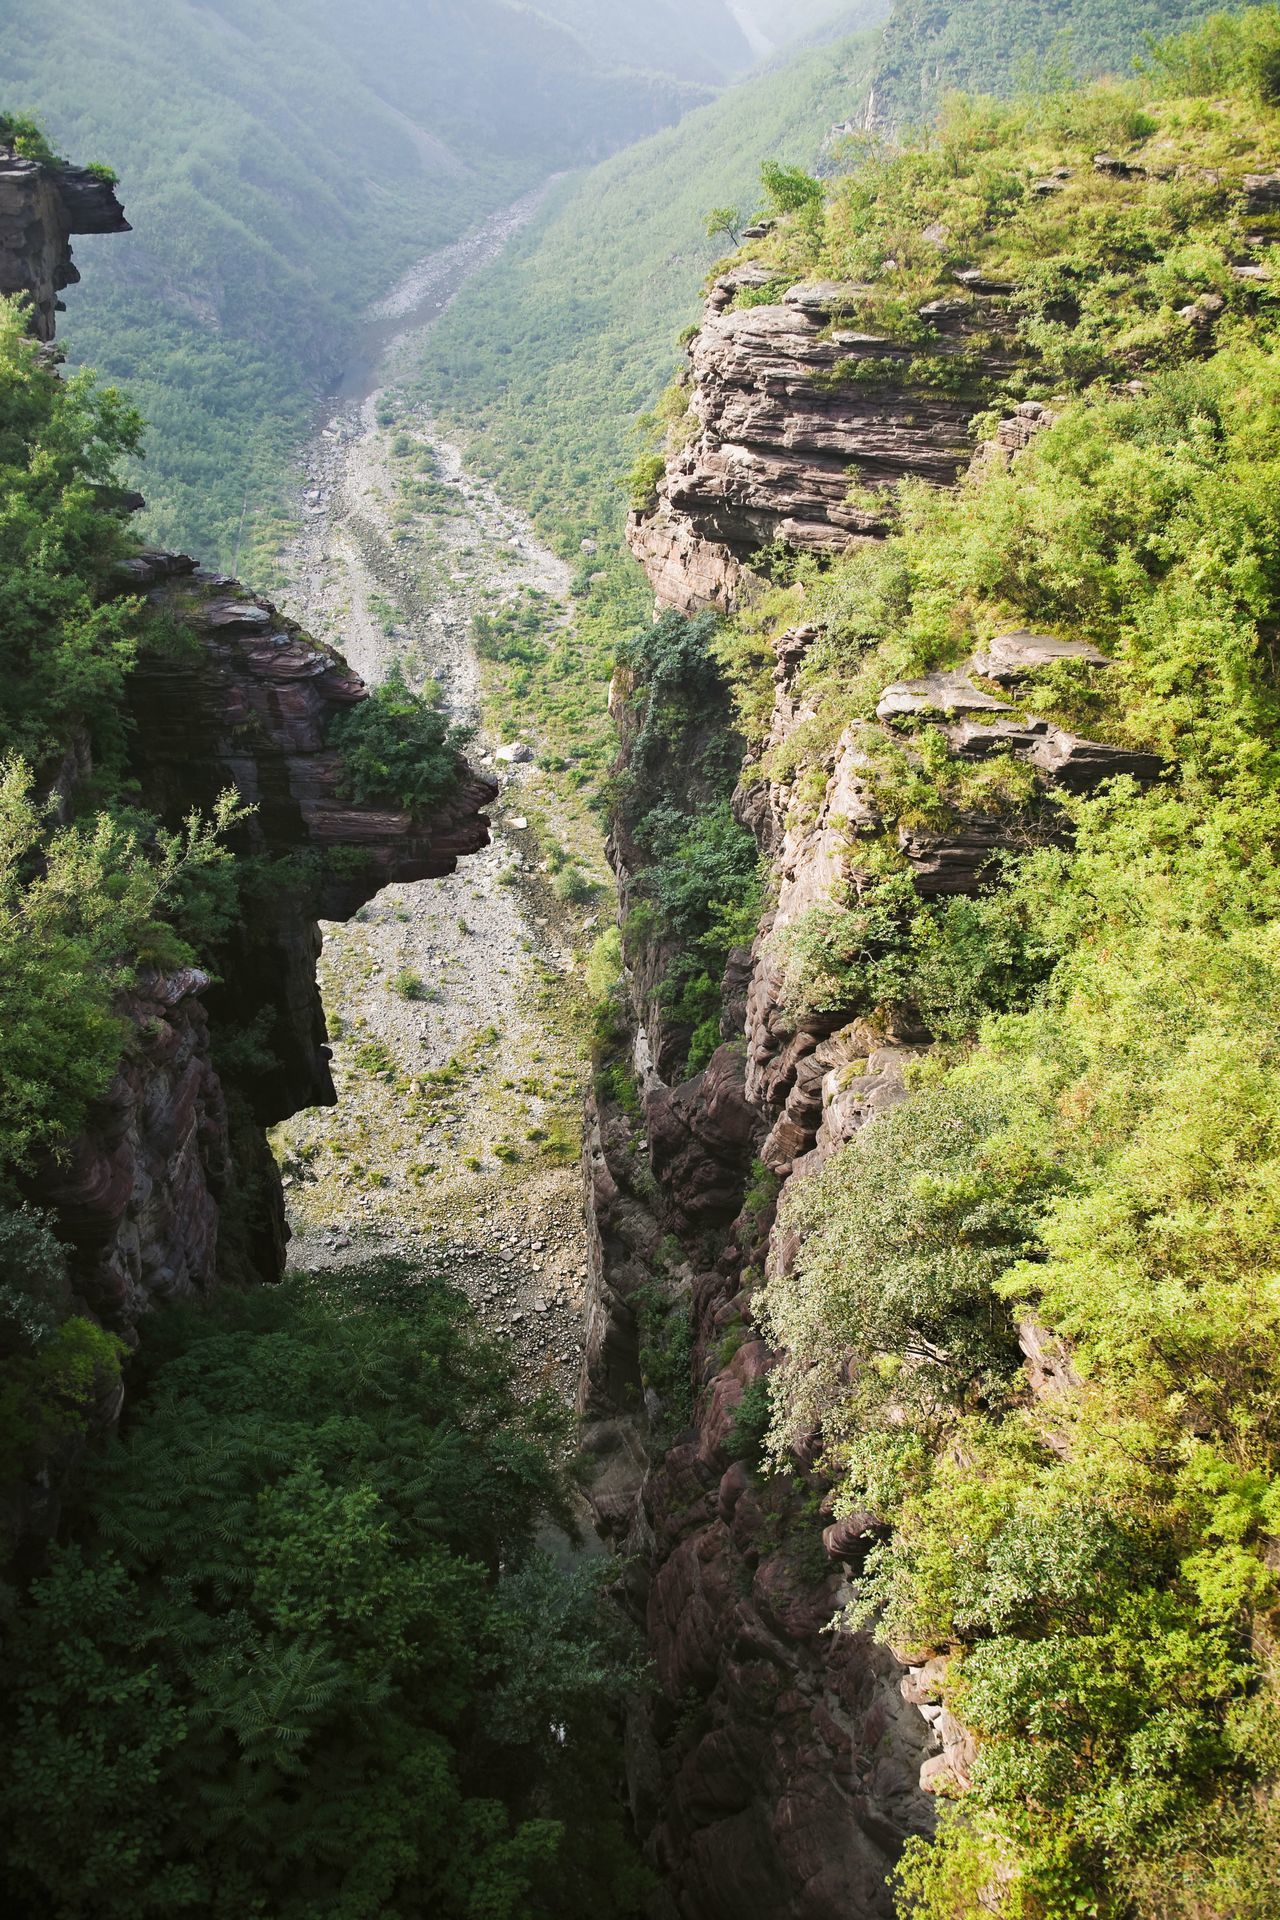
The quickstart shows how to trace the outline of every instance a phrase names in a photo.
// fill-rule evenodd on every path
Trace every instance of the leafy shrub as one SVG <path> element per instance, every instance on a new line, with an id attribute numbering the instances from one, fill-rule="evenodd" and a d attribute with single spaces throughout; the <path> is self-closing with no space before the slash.
<path id="1" fill-rule="evenodd" d="M 786 1205 L 783 1225 L 806 1236 L 793 1273 L 770 1282 L 757 1315 L 787 1356 L 777 1377 L 780 1418 L 775 1442 L 780 1449 L 818 1420 L 833 1460 L 881 1421 L 897 1432 L 908 1418 L 930 1435 L 958 1411 L 1008 1392 L 1021 1360 L 996 1284 L 1004 1273 L 1034 1249 L 1034 1209 L 1027 1204 L 1043 1175 L 1034 1162 L 1024 1167 L 1001 1140 L 1001 1112 L 988 1098 L 924 1090 L 862 1132 L 817 1175 L 801 1184 Z"/>
<path id="2" fill-rule="evenodd" d="M 63 1443 L 86 1432 L 95 1407 L 117 1382 L 125 1346 L 89 1320 L 71 1314 L 72 1296 L 65 1254 L 42 1216 L 26 1207 L 15 1210 L 0 1209 L 0 1482 L 45 1465 Z"/>
<path id="3" fill-rule="evenodd" d="M 39 357 L 18 304 L 0 300 L 0 566 L 6 586 L 0 627 L 0 753 L 19 753 L 39 767 L 61 752 L 72 729 L 86 728 L 100 761 L 118 770 L 124 744 L 118 702 L 143 627 L 137 601 L 107 596 L 110 569 L 129 547 L 120 516 L 104 506 L 102 489 L 116 481 L 119 461 L 138 447 L 141 419 L 113 390 L 100 388 L 88 373 L 61 380 Z"/>
<path id="4" fill-rule="evenodd" d="M 467 735 L 451 724 L 446 714 L 410 690 L 398 665 L 363 701 L 339 716 L 331 727 L 329 739 L 340 755 L 340 788 L 345 796 L 362 804 L 397 806 L 415 814 L 427 813 L 445 803 L 458 788 L 461 773 L 460 750 Z"/>
<path id="5" fill-rule="evenodd" d="M 44 1217 L 25 1205 L 17 1210 L 0 1209 L 0 1351 L 35 1350 L 53 1334 L 70 1305 L 70 1287 L 65 1254 Z"/>
<path id="6" fill-rule="evenodd" d="M 576 866 L 566 865 L 556 874 L 553 884 L 553 890 L 557 899 L 572 905 L 587 905 L 599 897 L 600 885 Z"/>
<path id="7" fill-rule="evenodd" d="M 555 1422 L 515 1391 L 503 1361 L 470 1329 L 461 1297 L 444 1284 L 388 1263 L 344 1276 L 336 1290 L 316 1277 L 172 1315 L 150 1331 L 132 1423 L 89 1476 L 83 1544 L 59 1550 L 15 1610 L 1 1685 L 13 1749 L 1 1783 L 6 1887 L 21 1907 L 114 1916 L 270 1911 L 288 1920 L 321 1911 L 456 1916 L 595 1915 L 602 1901 L 633 1913 L 642 1887 L 600 1780 L 602 1719 L 630 1680 L 629 1663 L 591 1575 L 561 1573 L 534 1549 L 539 1525 L 565 1519 L 564 1493 L 547 1453 Z M 93 1701 L 95 1738 L 83 1740 L 85 1699 Z"/>
<path id="8" fill-rule="evenodd" d="M 772 1423 L 773 1411 L 767 1375 L 751 1381 L 745 1389 L 735 1411 L 733 1422 L 724 1448 L 730 1459 L 744 1461 L 753 1472 L 758 1471 L 765 1457 L 765 1443 Z"/>
<path id="9" fill-rule="evenodd" d="M 628 1300 L 639 1326 L 641 1374 L 645 1387 L 656 1393 L 662 1405 L 659 1439 L 666 1442 L 691 1423 L 693 1416 L 693 1392 L 692 1377 L 693 1339 L 690 1302 L 685 1292 L 672 1292 L 665 1281 L 657 1278 L 634 1292 Z"/>
<path id="10" fill-rule="evenodd" d="M 54 151 L 40 127 L 29 117 L 0 112 L 0 143 L 27 159 L 54 165 L 66 164 L 61 157 Z"/>
<path id="11" fill-rule="evenodd" d="M 105 1091 L 119 1061 L 125 1030 L 114 1000 L 143 963 L 162 967 L 188 963 L 194 957 L 167 917 L 180 902 L 184 883 L 228 860 L 220 837 L 242 816 L 231 795 L 222 798 L 210 823 L 192 815 L 182 836 L 154 829 L 146 841 L 140 825 L 105 813 L 49 834 L 48 811 L 34 800 L 30 769 L 18 759 L 0 762 L 0 1076 L 5 1092 L 0 1111 L 0 1177 L 73 1134 L 93 1101 Z"/>
<path id="12" fill-rule="evenodd" d="M 626 481 L 629 505 L 634 512 L 647 513 L 657 502 L 659 482 L 665 477 L 666 457 L 660 450 L 639 454 Z"/>

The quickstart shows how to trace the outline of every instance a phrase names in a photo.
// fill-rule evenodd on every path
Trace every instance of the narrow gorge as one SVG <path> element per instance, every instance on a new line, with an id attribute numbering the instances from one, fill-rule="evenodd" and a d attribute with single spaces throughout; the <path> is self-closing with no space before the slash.
<path id="1" fill-rule="evenodd" d="M 1280 1296 L 1273 1251 L 1280 1215 L 1280 665 L 1280 9 L 1079 5 L 826 6 L 516 7 L 492 6 L 519 72 L 491 155 L 432 72 L 438 135 L 408 119 L 416 162 L 460 201 L 341 326 L 345 361 L 298 377 L 311 428 L 246 453 L 235 544 L 271 589 L 147 539 L 142 425 L 124 393 L 65 364 L 79 244 L 130 246 L 129 196 L 107 167 L 71 165 L 30 119 L 0 115 L 0 1714 L 0 1893 L 19 1920 L 375 1920 L 1280 1920 Z M 636 247 L 634 327 L 692 275 L 673 165 L 720 187 L 733 104 L 775 99 L 778 133 L 733 205 L 698 205 L 701 284 L 665 395 L 627 361 L 608 262 Z M 364 48 L 324 10 L 325 51 L 363 75 Z M 359 188 L 391 218 L 395 190 L 389 145 Z M 263 347 L 225 417 L 267 376 Z"/>

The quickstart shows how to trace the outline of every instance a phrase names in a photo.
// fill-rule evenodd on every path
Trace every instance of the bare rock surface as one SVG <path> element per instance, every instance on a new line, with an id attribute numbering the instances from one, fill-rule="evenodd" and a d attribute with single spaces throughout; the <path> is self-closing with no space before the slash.
<path id="1" fill-rule="evenodd" d="M 31 303 L 33 333 L 46 344 L 54 339 L 60 292 L 80 279 L 69 245 L 72 235 L 126 233 L 130 229 L 112 183 L 92 170 L 33 161 L 0 144 L 0 297 L 25 296 Z"/>
<path id="2" fill-rule="evenodd" d="M 770 270 L 750 263 L 734 269 L 712 288 L 704 325 L 690 347 L 691 408 L 698 427 L 688 446 L 670 462 L 653 510 L 631 516 L 627 538 L 654 585 L 660 604 L 690 611 L 703 606 L 731 609 L 750 580 L 742 573 L 755 553 L 778 540 L 804 551 L 842 551 L 855 539 L 883 532 L 885 521 L 864 496 L 850 503 L 850 478 L 871 489 L 890 486 L 909 474 L 949 485 L 971 458 L 972 399 L 913 386 L 909 370 L 913 351 L 875 333 L 837 324 L 857 303 L 861 289 L 829 283 L 799 283 L 784 291 L 776 304 L 733 307 L 736 296 L 770 287 Z M 932 351 L 943 357 L 965 350 L 967 305 L 933 317 L 938 332 Z"/>

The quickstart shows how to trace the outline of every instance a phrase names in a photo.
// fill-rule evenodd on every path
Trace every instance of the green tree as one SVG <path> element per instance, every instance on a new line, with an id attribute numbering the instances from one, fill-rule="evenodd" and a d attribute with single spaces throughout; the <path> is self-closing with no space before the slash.
<path id="1" fill-rule="evenodd" d="M 715 239 L 723 235 L 733 250 L 741 244 L 742 213 L 736 206 L 725 205 L 713 208 L 707 215 L 705 225 L 708 237 Z"/>
<path id="2" fill-rule="evenodd" d="M 775 211 L 782 214 L 811 216 L 823 210 L 826 194 L 822 182 L 800 168 L 770 160 L 761 167 L 761 180 L 770 203 Z"/>
<path id="3" fill-rule="evenodd" d="M 453 725 L 439 706 L 411 691 L 399 665 L 394 666 L 384 681 L 372 689 L 367 699 L 340 715 L 330 730 L 330 742 L 340 750 L 342 792 L 359 802 L 392 805 L 419 814 L 442 804 L 457 787 L 461 770 L 459 754 L 468 734 Z"/>
<path id="4" fill-rule="evenodd" d="M 610 1711 L 633 1672 L 593 1577 L 557 1571 L 534 1547 L 540 1527 L 566 1523 L 565 1493 L 550 1457 L 557 1417 L 516 1391 L 505 1362 L 469 1326 L 463 1299 L 443 1282 L 388 1262 L 327 1285 L 317 1278 L 174 1315 L 150 1331 L 131 1422 L 88 1477 L 80 1546 L 60 1550 L 18 1609 L 7 1634 L 2 1692 L 9 1743 L 0 1780 L 7 1886 L 16 1911 L 112 1920 L 178 1914 L 304 1920 L 432 1913 L 444 1920 L 563 1920 L 633 1912 L 643 1882 L 624 1846 L 601 1746 Z"/>

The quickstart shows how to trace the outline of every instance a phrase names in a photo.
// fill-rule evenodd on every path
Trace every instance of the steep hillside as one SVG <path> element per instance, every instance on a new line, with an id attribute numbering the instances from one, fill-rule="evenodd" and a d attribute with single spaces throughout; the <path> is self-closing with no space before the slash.
<path id="1" fill-rule="evenodd" d="M 242 513 L 268 546 L 277 480 L 317 392 L 341 367 L 354 313 L 387 288 L 398 271 L 558 167 L 581 163 L 676 117 L 692 96 L 673 78 L 627 75 L 557 23 L 506 0 L 454 4 L 377 0 L 357 12 L 332 0 L 225 0 L 219 7 L 131 0 L 105 10 L 78 0 L 7 6 L 0 85 L 6 110 L 36 115 L 56 147 L 111 156 L 128 192 L 137 238 L 114 250 L 84 249 L 92 274 L 77 302 L 74 352 L 109 378 L 128 382 L 151 427 L 147 481 L 153 534 L 231 561 Z"/>
<path id="2" fill-rule="evenodd" d="M 708 209 L 730 203 L 749 210 L 758 203 L 761 153 L 808 165 L 816 164 L 828 129 L 865 97 L 875 45 L 869 33 L 776 64 L 686 120 L 566 185 L 498 265 L 476 281 L 434 333 L 416 395 L 456 424 L 472 444 L 477 463 L 532 512 L 545 531 L 574 547 L 582 537 L 615 538 L 625 501 L 617 477 L 631 463 L 635 417 L 653 404 L 671 372 L 677 331 L 696 315 L 699 286 L 724 243 L 706 235 Z M 844 12 L 869 27 L 884 15 L 878 0 Z"/>
<path id="3" fill-rule="evenodd" d="M 631 1577 L 663 1691 L 634 1746 L 655 1856 L 697 1915 L 748 1906 L 790 1920 L 909 1914 L 916 1920 L 1275 1920 L 1280 1783 L 1276 1736 L 1280 1448 L 1275 1261 L 1280 1124 L 1272 1057 L 1280 932 L 1276 513 L 1280 332 L 1274 261 L 1280 213 L 1280 10 L 1224 15 L 1152 55 L 1141 82 L 954 103 L 929 141 L 872 153 L 830 186 L 791 179 L 792 211 L 717 280 L 689 356 L 664 473 L 630 530 L 666 614 L 623 647 L 613 696 L 623 742 L 613 801 L 632 1027 L 602 1063 L 591 1167 L 597 1247 L 588 1412 L 602 1523 L 642 1562 Z"/>
<path id="4" fill-rule="evenodd" d="M 343 661 L 244 588 L 181 557 L 138 547 L 119 471 L 142 431 L 136 413 L 88 375 L 62 380 L 48 354 L 56 295 L 72 275 L 71 234 L 121 232 L 124 217 L 109 181 L 0 144 L 0 501 L 0 565 L 6 582 L 0 644 L 0 1296 L 0 1554 L 29 1528 L 56 1522 L 60 1478 L 86 1425 L 118 1417 L 121 1344 L 158 1300 L 201 1297 L 222 1278 L 275 1277 L 284 1253 L 282 1193 L 263 1129 L 299 1107 L 333 1098 L 316 976 L 316 914 L 348 915 L 388 880 L 445 873 L 488 840 L 482 807 L 495 788 L 468 773 L 446 719 L 427 703 L 371 695 Z"/>
<path id="5" fill-rule="evenodd" d="M 1058 81 L 1071 75 L 1128 74 L 1149 37 L 1167 35 L 1193 25 L 1214 10 L 1199 0 L 1013 0 L 952 0 L 941 7 L 930 0 L 898 0 L 886 32 L 877 81 L 877 109 L 880 119 L 920 126 L 930 120 L 944 91 L 957 88 L 1005 95 Z"/>
<path id="6" fill-rule="evenodd" d="M 739 16 L 750 22 L 778 47 L 801 41 L 820 29 L 838 28 L 850 11 L 846 0 L 741 0 L 736 9 Z"/>
<path id="7" fill-rule="evenodd" d="M 633 68 L 651 68 L 710 83 L 722 82 L 752 63 L 752 50 L 726 0 L 649 0 L 639 7 L 630 0 L 541 0 L 539 10 L 574 30 L 599 56 Z"/>

